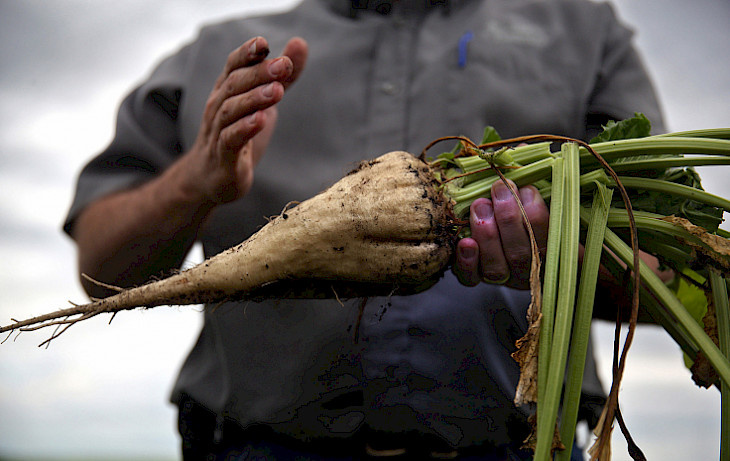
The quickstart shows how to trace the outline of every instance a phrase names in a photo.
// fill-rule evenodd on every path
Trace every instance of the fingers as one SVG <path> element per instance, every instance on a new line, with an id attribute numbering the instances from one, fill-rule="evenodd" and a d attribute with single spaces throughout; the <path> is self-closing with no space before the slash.
<path id="1" fill-rule="evenodd" d="M 272 107 L 282 99 L 286 87 L 291 85 L 300 75 L 306 61 L 308 52 L 306 41 L 297 37 L 288 42 L 281 57 L 267 60 L 269 52 L 268 42 L 261 36 L 249 40 L 229 55 L 224 68 L 209 98 L 204 111 L 207 135 L 216 140 L 217 150 L 224 161 L 234 161 L 241 148 L 264 127 L 267 115 L 258 113 Z"/>
<path id="2" fill-rule="evenodd" d="M 298 36 L 288 40 L 280 57 L 270 61 L 270 65 L 276 68 L 268 68 L 269 76 L 281 81 L 286 88 L 295 81 L 304 69 L 308 55 L 308 46 L 306 41 Z M 227 77 L 238 70 L 250 67 L 263 62 L 270 52 L 268 42 L 262 37 L 255 37 L 246 42 L 229 55 L 223 71 L 216 83 L 216 87 L 222 86 Z M 287 67 L 291 66 L 290 73 L 283 73 L 277 61 L 286 62 Z M 266 78 L 266 72 L 262 75 Z"/>
<path id="3" fill-rule="evenodd" d="M 218 80 L 208 100 L 204 113 L 206 119 L 212 121 L 213 128 L 222 129 L 230 123 L 246 115 L 274 104 L 283 96 L 283 84 L 292 76 L 294 65 L 290 58 L 285 56 L 271 60 L 262 59 L 268 54 L 268 44 L 263 38 L 258 37 L 250 40 L 229 55 L 224 70 Z M 260 102 L 251 106 L 246 104 L 253 100 Z M 265 52 L 255 50 L 262 46 L 266 46 Z M 247 94 L 257 89 L 259 93 Z"/>
<path id="4" fill-rule="evenodd" d="M 457 246 L 457 260 L 453 271 L 463 284 L 471 286 L 482 280 L 494 283 L 503 283 L 509 286 L 519 288 L 528 288 L 532 254 L 529 235 L 525 227 L 522 214 L 518 205 L 508 187 L 499 180 L 492 188 L 492 199 L 476 199 L 470 208 L 470 224 L 472 235 L 471 239 L 463 239 Z M 539 248 L 543 254 L 546 245 L 549 214 L 547 207 L 534 186 L 527 186 L 520 189 L 518 193 L 534 233 Z"/>
<path id="5" fill-rule="evenodd" d="M 190 167 L 193 189 L 200 188 L 202 196 L 210 199 L 216 203 L 222 203 L 242 197 L 251 187 L 254 168 L 265 151 L 277 118 L 276 104 L 284 97 L 285 89 L 297 80 L 304 67 L 308 54 L 306 41 L 299 38 L 291 39 L 284 49 L 284 55 L 274 59 L 269 59 L 269 43 L 262 37 L 256 37 L 249 40 L 228 55 L 226 62 L 206 102 L 198 135 L 190 151 Z M 206 178 L 205 186 L 199 187 L 200 178 Z"/>
<path id="6" fill-rule="evenodd" d="M 481 270 L 480 277 L 492 282 L 502 281 L 509 277 L 510 269 L 502 247 L 502 242 L 493 200 L 483 199 L 478 199 L 472 205 L 470 212 L 472 235 L 479 248 L 479 266 Z"/>
<path id="7" fill-rule="evenodd" d="M 255 37 L 245 42 L 239 47 L 229 54 L 223 70 L 216 81 L 215 88 L 219 88 L 230 74 L 236 70 L 247 67 L 252 66 L 261 62 L 269 55 L 270 51 L 267 41 L 262 37 Z"/>
<path id="8" fill-rule="evenodd" d="M 242 147 L 251 140 L 253 136 L 261 131 L 266 124 L 266 111 L 256 111 L 251 114 L 237 120 L 232 124 L 221 130 L 217 140 L 217 144 L 216 149 L 222 162 L 232 162 L 238 159 L 239 153 Z"/>
<path id="9" fill-rule="evenodd" d="M 259 122 L 262 117 L 257 112 L 267 109 L 281 100 L 284 94 L 283 85 L 279 82 L 271 82 L 247 92 L 225 100 L 214 119 L 214 129 L 220 133 L 219 139 L 229 144 L 229 148 L 236 150 L 236 138 L 243 144 L 253 135 L 253 130 L 259 128 Z"/>
<path id="10" fill-rule="evenodd" d="M 475 240 L 471 238 L 464 238 L 458 242 L 456 250 L 457 255 L 456 262 L 453 267 L 453 271 L 459 281 L 466 286 L 476 286 L 480 281 L 479 246 Z"/>
<path id="11" fill-rule="evenodd" d="M 282 56 L 287 56 L 293 62 L 293 70 L 290 76 L 282 81 L 286 89 L 297 80 L 304 69 L 308 55 L 308 46 L 305 40 L 296 36 L 290 40 L 286 45 L 282 54 Z"/>
<path id="12" fill-rule="evenodd" d="M 228 143 L 228 151 L 235 152 L 252 136 L 251 130 L 255 128 L 257 134 L 260 125 L 272 127 L 276 119 L 274 107 L 283 97 L 285 89 L 295 82 L 304 68 L 308 54 L 307 42 L 300 38 L 293 38 L 286 45 L 281 57 L 267 62 L 261 60 L 269 54 L 268 45 L 265 39 L 258 37 L 251 40 L 232 53 L 226 66 L 232 74 L 227 79 L 232 86 L 226 93 L 235 95 L 224 100 L 218 112 L 217 123 L 223 140 L 231 139 Z M 256 70 L 248 69 L 248 82 L 237 66 L 247 67 L 253 63 L 258 64 Z M 236 93 L 250 86 L 254 88 L 241 94 Z M 264 114 L 256 116 L 257 111 L 268 111 L 268 115 Z M 267 145 L 271 132 L 266 133 L 267 141 L 261 144 Z M 268 119 L 273 123 L 265 124 L 257 123 Z M 248 54 L 242 52 L 248 48 Z M 255 155 L 260 157 L 260 151 Z"/>
<path id="13" fill-rule="evenodd" d="M 528 231 L 525 227 L 523 215 L 511 191 L 502 181 L 498 181 L 492 188 L 492 199 L 501 242 L 501 247 L 504 260 L 508 268 L 506 273 L 502 264 L 494 266 L 488 265 L 483 266 L 483 272 L 495 274 L 501 272 L 502 278 L 510 276 L 513 285 L 523 287 L 529 285 L 529 277 L 532 254 L 532 248 Z M 539 195 L 533 186 L 528 186 L 519 190 L 519 195 L 536 239 L 541 242 L 543 219 L 540 208 L 534 197 Z M 496 277 L 489 277 L 493 280 L 501 280 Z"/>

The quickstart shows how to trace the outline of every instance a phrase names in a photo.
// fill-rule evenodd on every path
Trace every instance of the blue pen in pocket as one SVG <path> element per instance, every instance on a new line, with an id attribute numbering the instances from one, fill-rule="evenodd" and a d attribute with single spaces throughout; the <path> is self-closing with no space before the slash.
<path id="1" fill-rule="evenodd" d="M 473 39 L 473 35 L 472 31 L 468 30 L 459 38 L 458 44 L 458 68 L 464 68 L 467 63 L 468 47 L 468 43 Z"/>

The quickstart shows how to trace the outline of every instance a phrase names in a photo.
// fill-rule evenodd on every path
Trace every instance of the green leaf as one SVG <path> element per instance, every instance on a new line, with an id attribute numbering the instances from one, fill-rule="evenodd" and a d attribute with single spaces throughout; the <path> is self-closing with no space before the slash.
<path id="1" fill-rule="evenodd" d="M 634 190 L 629 193 L 632 205 L 635 210 L 645 211 L 666 216 L 674 215 L 688 219 L 694 224 L 704 228 L 710 232 L 715 233 L 723 220 L 723 209 L 703 203 L 663 192 L 646 190 Z M 683 169 L 672 169 L 661 173 L 655 179 L 671 182 L 697 189 L 703 191 L 699 175 L 692 167 Z M 618 207 L 624 207 L 622 200 L 616 197 L 613 206 Z"/>
<path id="2" fill-rule="evenodd" d="M 638 138 L 646 137 L 650 135 L 651 127 L 650 121 L 641 113 L 635 113 L 634 117 L 617 122 L 612 120 L 603 126 L 603 132 L 591 140 L 590 143 L 602 142 Z"/>
<path id="3" fill-rule="evenodd" d="M 446 162 L 450 163 L 453 163 L 455 156 L 456 155 L 452 152 L 444 152 L 440 154 L 436 157 L 440 160 L 448 161 Z"/>
<path id="4" fill-rule="evenodd" d="M 668 286 L 674 293 L 697 323 L 704 327 L 703 319 L 708 309 L 708 304 L 706 295 L 703 289 L 696 285 L 688 282 L 684 277 L 676 277 Z M 705 283 L 706 279 L 696 272 L 689 268 L 684 268 L 680 271 L 686 276 L 701 284 Z M 685 366 L 690 370 L 693 364 L 693 360 L 687 353 L 683 353 L 683 358 Z"/>
<path id="5" fill-rule="evenodd" d="M 704 290 L 696 285 L 690 283 L 682 277 L 677 277 L 672 283 L 670 288 L 674 290 L 675 294 L 685 307 L 690 314 L 699 324 L 704 326 L 703 319 L 707 311 L 708 305 Z M 701 284 L 705 282 L 705 278 L 689 268 L 684 268 L 681 270 L 683 274 Z"/>
<path id="6" fill-rule="evenodd" d="M 484 131 L 481 143 L 479 144 L 485 144 L 499 141 L 502 139 L 495 128 L 491 126 L 487 126 Z"/>
<path id="7" fill-rule="evenodd" d="M 444 152 L 438 155 L 437 159 L 447 162 L 449 164 L 454 164 L 454 159 L 459 153 L 463 147 L 462 141 L 458 141 L 455 145 L 452 150 L 448 152 Z"/>

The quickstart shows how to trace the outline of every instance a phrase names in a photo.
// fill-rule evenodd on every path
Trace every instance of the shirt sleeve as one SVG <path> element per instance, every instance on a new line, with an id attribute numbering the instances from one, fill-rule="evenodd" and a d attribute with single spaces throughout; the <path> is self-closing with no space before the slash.
<path id="1" fill-rule="evenodd" d="M 603 117 L 619 120 L 631 117 L 636 112 L 642 112 L 652 123 L 652 132 L 659 133 L 665 130 L 663 116 L 652 81 L 640 55 L 635 47 L 633 31 L 619 21 L 612 7 L 607 3 L 600 6 L 606 9 L 605 15 L 608 19 L 600 64 L 594 89 L 590 97 L 587 111 L 588 117 Z"/>
<path id="2" fill-rule="evenodd" d="M 107 148 L 84 166 L 77 180 L 75 195 L 63 226 L 65 232 L 71 236 L 76 218 L 84 208 L 94 201 L 106 195 L 136 186 L 154 177 L 174 162 L 182 151 L 177 124 L 178 111 L 183 93 L 183 76 L 189 47 L 185 47 L 179 52 L 161 62 L 146 81 L 126 96 L 118 111 L 114 138 Z"/>

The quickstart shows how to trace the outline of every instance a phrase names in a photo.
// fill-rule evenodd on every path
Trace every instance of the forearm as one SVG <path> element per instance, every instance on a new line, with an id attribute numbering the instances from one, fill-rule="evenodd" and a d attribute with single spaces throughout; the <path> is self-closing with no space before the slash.
<path id="1" fill-rule="evenodd" d="M 79 271 L 96 280 L 113 285 L 126 287 L 140 284 L 180 266 L 186 254 L 195 241 L 200 227 L 213 205 L 185 186 L 181 178 L 184 167 L 184 158 L 159 177 L 138 187 L 107 196 L 91 204 L 80 215 L 74 228 L 73 237 L 78 247 Z M 82 278 L 83 286 L 90 295 L 99 297 L 109 295 L 109 291 Z"/>

